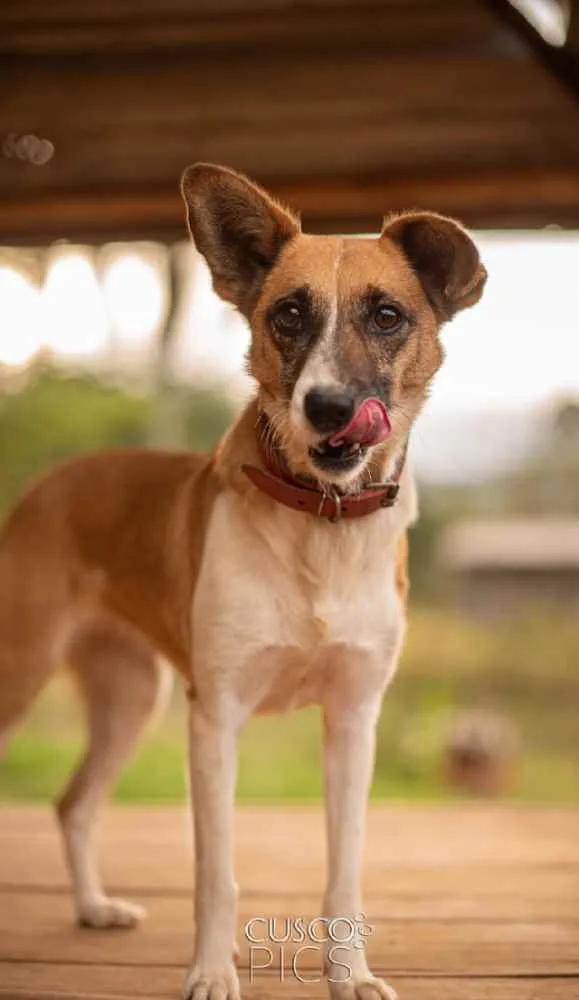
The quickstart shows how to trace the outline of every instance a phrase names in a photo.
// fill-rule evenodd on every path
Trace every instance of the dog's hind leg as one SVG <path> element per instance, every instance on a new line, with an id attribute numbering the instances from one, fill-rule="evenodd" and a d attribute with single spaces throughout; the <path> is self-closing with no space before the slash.
<path id="1" fill-rule="evenodd" d="M 22 614 L 22 621 L 8 620 L 0 606 L 0 760 L 13 734 L 20 724 L 27 710 L 51 676 L 59 661 L 57 643 L 55 638 L 56 628 L 46 627 L 44 622 L 26 614 Z M 2 594 L 0 585 L 0 602 Z"/>
<path id="2" fill-rule="evenodd" d="M 28 709 L 62 659 L 62 653 L 75 612 L 74 587 L 66 567 L 66 561 L 54 553 L 53 548 L 60 539 L 58 530 L 50 521 L 38 523 L 38 511 L 33 498 L 28 498 L 16 508 L 0 533 L 0 753 Z"/>
<path id="3" fill-rule="evenodd" d="M 131 927 L 146 915 L 142 908 L 126 901 L 107 897 L 103 889 L 95 860 L 94 835 L 98 810 L 106 793 L 128 757 L 145 725 L 159 704 L 161 693 L 170 689 L 163 682 L 166 672 L 151 648 L 132 631 L 112 620 L 108 619 L 91 624 L 75 638 L 69 649 L 69 663 L 79 683 L 86 707 L 89 737 L 86 754 L 57 804 L 57 811 L 63 835 L 66 857 L 73 885 L 78 920 L 81 925 L 95 927 Z"/>

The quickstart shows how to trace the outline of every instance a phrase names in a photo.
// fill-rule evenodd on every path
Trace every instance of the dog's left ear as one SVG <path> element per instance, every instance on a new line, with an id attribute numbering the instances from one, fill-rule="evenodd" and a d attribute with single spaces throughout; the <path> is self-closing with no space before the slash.
<path id="1" fill-rule="evenodd" d="M 283 245 L 301 230 L 298 219 L 276 202 L 263 190 L 244 176 L 230 169 L 210 164 L 198 163 L 186 169 L 182 177 L 181 188 L 187 211 L 189 230 L 197 248 L 205 258 L 210 269 L 215 290 L 221 297 L 234 304 L 246 315 L 250 313 L 266 275 L 275 262 Z"/>
<path id="2" fill-rule="evenodd" d="M 480 299 L 487 276 L 486 270 L 480 261 L 478 250 L 470 237 L 460 224 L 446 217 L 427 212 L 412 212 L 403 214 L 386 220 L 381 236 L 390 239 L 400 247 L 416 271 L 426 294 L 440 321 L 451 319 L 458 311 L 473 305 Z"/>

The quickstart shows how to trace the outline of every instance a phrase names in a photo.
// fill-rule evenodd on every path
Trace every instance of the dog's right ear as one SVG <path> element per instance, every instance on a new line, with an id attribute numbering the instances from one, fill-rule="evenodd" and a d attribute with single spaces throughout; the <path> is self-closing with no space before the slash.
<path id="1" fill-rule="evenodd" d="M 234 304 L 246 315 L 250 313 L 266 275 L 275 262 L 283 245 L 300 231 L 299 220 L 275 201 L 263 190 L 247 178 L 227 168 L 205 163 L 198 163 L 186 169 L 182 177 L 181 190 L 186 205 L 189 230 L 196 247 L 204 257 L 210 269 L 215 290 L 221 297 Z"/>

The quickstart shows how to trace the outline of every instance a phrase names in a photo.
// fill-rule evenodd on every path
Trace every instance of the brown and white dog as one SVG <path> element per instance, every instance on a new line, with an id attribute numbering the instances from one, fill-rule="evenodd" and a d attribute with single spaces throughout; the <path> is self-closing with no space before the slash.
<path id="1" fill-rule="evenodd" d="M 414 486 L 405 458 L 409 433 L 443 357 L 438 335 L 441 324 L 479 299 L 487 276 L 471 239 L 457 222 L 426 212 L 391 216 L 377 239 L 303 235 L 298 219 L 245 177 L 222 167 L 200 164 L 186 170 L 182 187 L 193 240 L 209 266 L 216 292 L 239 309 L 252 327 L 249 368 L 257 383 L 257 393 L 212 455 L 111 451 L 80 458 L 37 481 L 12 512 L 0 540 L 0 734 L 7 735 L 59 662 L 68 661 L 85 695 L 90 731 L 88 752 L 57 806 L 80 923 L 96 927 L 133 925 L 143 914 L 137 906 L 105 896 L 95 865 L 91 838 L 98 805 L 157 702 L 163 658 L 180 672 L 189 691 L 190 766 L 196 849 L 196 943 L 185 995 L 194 1000 L 234 1000 L 240 991 L 234 962 L 236 888 L 231 860 L 237 737 L 251 713 L 319 704 L 323 712 L 329 869 L 323 912 L 328 918 L 359 915 L 365 805 L 373 767 L 375 729 L 385 689 L 394 672 L 403 636 L 406 590 L 406 530 L 417 514 Z M 331 995 L 346 1000 L 391 996 L 389 988 L 369 971 L 362 947 L 352 952 L 350 977 L 344 981 L 328 959 Z"/>

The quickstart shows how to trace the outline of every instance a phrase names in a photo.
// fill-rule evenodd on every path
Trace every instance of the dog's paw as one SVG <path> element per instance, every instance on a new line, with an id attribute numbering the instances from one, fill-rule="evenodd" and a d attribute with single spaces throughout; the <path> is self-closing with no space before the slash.
<path id="1" fill-rule="evenodd" d="M 240 991 L 238 975 L 232 963 L 218 972 L 205 972 L 199 965 L 194 965 L 188 976 L 182 1000 L 240 1000 Z"/>
<path id="2" fill-rule="evenodd" d="M 78 923 L 83 927 L 102 929 L 111 928 L 119 928 L 126 929 L 134 927 L 147 916 L 146 910 L 140 906 L 121 899 L 103 897 L 103 898 L 84 905 L 78 915 Z"/>
<path id="3" fill-rule="evenodd" d="M 382 980 L 369 974 L 360 978 L 351 978 L 345 981 L 329 983 L 332 1000 L 397 1000 L 397 995 L 394 989 Z"/>

